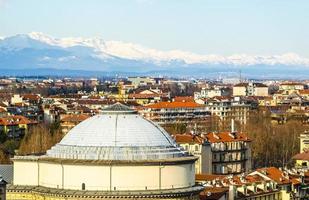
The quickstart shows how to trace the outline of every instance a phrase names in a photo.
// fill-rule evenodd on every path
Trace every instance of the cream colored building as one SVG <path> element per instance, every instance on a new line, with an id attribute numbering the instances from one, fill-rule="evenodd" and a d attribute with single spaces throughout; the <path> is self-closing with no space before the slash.
<path id="1" fill-rule="evenodd" d="M 247 88 L 246 90 L 248 84 L 246 83 L 240 83 L 233 86 L 233 96 L 246 96 L 247 92 Z"/>
<path id="2" fill-rule="evenodd" d="M 233 86 L 233 96 L 268 96 L 268 86 L 265 85 L 261 83 L 240 83 Z"/>
<path id="3" fill-rule="evenodd" d="M 141 199 L 198 199 L 198 194 L 204 188 L 195 184 L 195 173 L 194 164 L 197 158 L 188 154 L 184 149 L 180 148 L 172 138 L 159 126 L 145 119 L 129 108 L 120 104 L 116 104 L 104 110 L 102 114 L 87 119 L 76 126 L 57 144 L 47 151 L 46 155 L 40 156 L 15 156 L 13 160 L 14 164 L 14 176 L 13 185 L 8 186 L 7 195 L 8 200 L 39 199 L 106 199 L 115 198 L 122 199 L 126 198 Z"/>
<path id="4" fill-rule="evenodd" d="M 307 131 L 301 134 L 300 135 L 300 153 L 303 153 L 305 151 L 309 151 L 309 132 Z"/>
<path id="5" fill-rule="evenodd" d="M 234 132 L 221 132 L 219 133 L 210 133 L 198 135 L 186 134 L 178 134 L 174 135 L 176 142 L 180 144 L 182 147 L 193 155 L 199 158 L 195 164 L 195 168 L 196 174 L 214 174 L 218 175 L 239 174 L 251 171 L 251 140 L 244 133 Z"/>
<path id="6" fill-rule="evenodd" d="M 138 86 L 153 85 L 155 84 L 155 79 L 150 77 L 128 77 L 128 81 L 132 82 L 132 86 L 133 84 L 136 89 Z"/>

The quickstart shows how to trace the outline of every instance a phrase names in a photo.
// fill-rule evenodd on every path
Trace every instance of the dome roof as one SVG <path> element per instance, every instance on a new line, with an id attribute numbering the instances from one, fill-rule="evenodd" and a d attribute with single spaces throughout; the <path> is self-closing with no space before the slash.
<path id="1" fill-rule="evenodd" d="M 104 110 L 103 113 L 87 119 L 76 126 L 56 145 L 47 152 L 47 156 L 60 158 L 79 159 L 112 160 L 135 160 L 160 159 L 177 157 L 181 157 L 188 154 L 182 150 L 164 129 L 139 115 L 133 110 L 121 104 L 117 103 Z"/>

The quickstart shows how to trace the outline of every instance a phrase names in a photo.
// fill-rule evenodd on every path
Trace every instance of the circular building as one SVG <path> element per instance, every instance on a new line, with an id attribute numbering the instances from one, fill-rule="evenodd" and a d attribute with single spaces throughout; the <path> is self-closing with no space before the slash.
<path id="1" fill-rule="evenodd" d="M 143 118 L 134 111 L 121 104 L 117 103 L 104 110 L 102 114 L 89 118 L 73 128 L 60 142 L 47 151 L 46 155 L 40 156 L 15 156 L 13 160 L 14 164 L 14 178 L 13 185 L 9 186 L 7 195 L 8 199 L 108 199 L 112 198 L 169 199 L 198 199 L 198 194 L 203 188 L 195 184 L 195 169 L 194 164 L 197 158 L 190 155 L 176 144 L 166 131 L 152 122 Z"/>

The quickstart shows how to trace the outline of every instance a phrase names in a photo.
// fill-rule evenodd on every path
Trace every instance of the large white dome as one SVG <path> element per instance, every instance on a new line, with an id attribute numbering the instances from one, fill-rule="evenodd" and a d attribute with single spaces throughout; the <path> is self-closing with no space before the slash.
<path id="1" fill-rule="evenodd" d="M 47 156 L 60 158 L 81 159 L 110 160 L 127 160 L 160 159 L 187 156 L 186 152 L 182 150 L 164 129 L 150 121 L 145 119 L 129 108 L 121 104 L 117 103 L 103 111 L 103 114 L 97 115 L 82 122 L 72 129 L 60 142 L 47 152 Z"/>

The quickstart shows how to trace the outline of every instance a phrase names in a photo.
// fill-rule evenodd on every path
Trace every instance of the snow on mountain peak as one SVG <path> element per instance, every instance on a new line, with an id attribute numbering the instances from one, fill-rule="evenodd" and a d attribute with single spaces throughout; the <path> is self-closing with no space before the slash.
<path id="1" fill-rule="evenodd" d="M 203 55 L 180 50 L 162 51 L 151 48 L 144 47 L 140 45 L 118 41 L 105 41 L 100 38 L 84 38 L 80 37 L 58 38 L 53 37 L 40 32 L 30 32 L 27 36 L 32 39 L 50 45 L 65 48 L 80 46 L 93 48 L 99 58 L 104 59 L 108 56 L 118 57 L 128 59 L 152 62 L 156 64 L 162 64 L 175 60 L 184 62 L 186 64 L 221 64 L 242 66 L 243 65 L 247 66 L 263 64 L 268 65 L 300 65 L 309 66 L 309 59 L 301 57 L 294 53 L 288 53 L 280 55 L 255 55 L 239 54 L 228 56 L 217 55 L 213 54 Z"/>

